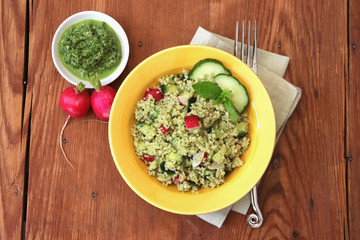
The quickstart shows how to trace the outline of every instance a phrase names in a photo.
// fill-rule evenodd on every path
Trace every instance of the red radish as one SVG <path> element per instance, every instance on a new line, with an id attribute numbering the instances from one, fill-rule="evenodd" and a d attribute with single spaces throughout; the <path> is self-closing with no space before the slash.
<path id="1" fill-rule="evenodd" d="M 91 98 L 91 105 L 95 113 L 101 120 L 108 121 L 109 119 L 110 112 L 113 101 L 116 94 L 115 90 L 109 86 L 104 86 L 98 90 L 97 89 L 92 93 Z"/>
<path id="2" fill-rule="evenodd" d="M 173 180 L 174 183 L 176 183 L 180 182 L 179 178 L 179 176 L 176 176 Z M 186 179 L 182 180 L 184 181 L 180 181 L 183 182 L 187 181 L 187 179 Z"/>
<path id="3" fill-rule="evenodd" d="M 77 118 L 79 118 L 85 115 L 88 111 L 90 107 L 90 97 L 87 91 L 84 91 L 85 87 L 83 83 L 81 82 L 76 86 L 74 86 L 66 88 L 62 93 L 59 100 L 60 106 L 62 109 L 72 117 Z"/>
<path id="4" fill-rule="evenodd" d="M 157 101 L 163 99 L 164 97 L 160 90 L 158 89 L 148 89 L 145 94 L 144 99 L 146 102 L 148 99 L 150 94 L 151 95 L 154 97 L 155 101 Z"/>
<path id="5" fill-rule="evenodd" d="M 198 153 L 193 156 L 192 162 L 192 166 L 195 167 L 199 166 L 207 156 L 207 153 L 205 152 L 200 152 L 202 153 Z"/>
<path id="6" fill-rule="evenodd" d="M 199 118 L 195 115 L 193 115 L 185 117 L 184 122 L 185 120 L 186 129 L 189 130 L 193 130 L 199 127 L 200 125 L 198 119 Z"/>
<path id="7" fill-rule="evenodd" d="M 148 162 L 152 162 L 154 159 L 154 157 L 150 156 L 143 155 L 143 159 Z"/>
<path id="8" fill-rule="evenodd" d="M 60 146 L 63 154 L 65 158 L 72 168 L 75 170 L 73 166 L 68 159 L 64 151 L 62 144 L 62 140 L 63 132 L 70 118 L 70 117 L 79 118 L 85 115 L 88 111 L 90 107 L 90 97 L 88 93 L 85 89 L 85 85 L 81 82 L 76 86 L 69 87 L 64 90 L 60 96 L 59 103 L 61 108 L 69 115 L 66 120 L 61 131 L 60 136 Z"/>
<path id="9" fill-rule="evenodd" d="M 171 130 L 165 127 L 166 126 L 163 126 L 159 127 L 159 128 L 163 135 L 164 135 L 170 131 Z"/>

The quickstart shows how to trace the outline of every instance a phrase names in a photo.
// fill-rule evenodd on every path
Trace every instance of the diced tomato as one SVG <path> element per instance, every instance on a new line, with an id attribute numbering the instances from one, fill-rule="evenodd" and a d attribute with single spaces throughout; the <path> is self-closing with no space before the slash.
<path id="1" fill-rule="evenodd" d="M 151 95 L 154 97 L 155 101 L 157 101 L 163 99 L 164 97 L 160 90 L 158 89 L 148 89 L 145 94 L 144 99 L 146 102 L 148 99 L 150 94 Z"/>
<path id="2" fill-rule="evenodd" d="M 199 127 L 200 125 L 198 119 L 199 118 L 195 115 L 193 115 L 185 117 L 184 122 L 185 120 L 186 129 L 191 130 Z"/>
<path id="3" fill-rule="evenodd" d="M 163 126 L 159 127 L 159 128 L 163 135 L 164 135 L 170 131 L 171 130 L 165 127 L 166 126 Z"/>
<path id="4" fill-rule="evenodd" d="M 143 159 L 148 162 L 152 162 L 154 159 L 154 157 L 150 156 L 143 155 Z"/>

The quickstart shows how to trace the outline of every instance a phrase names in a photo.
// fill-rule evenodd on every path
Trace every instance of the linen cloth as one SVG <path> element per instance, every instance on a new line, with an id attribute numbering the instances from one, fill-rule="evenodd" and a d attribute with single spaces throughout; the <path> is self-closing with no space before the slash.
<path id="1" fill-rule="evenodd" d="M 286 56 L 281 55 L 260 49 L 257 49 L 258 77 L 259 76 L 269 94 L 274 108 L 276 123 L 276 142 L 277 142 L 282 132 L 287 121 L 293 112 L 299 101 L 301 96 L 301 89 L 286 81 L 283 77 L 286 71 L 290 58 Z M 217 48 L 233 54 L 234 48 L 234 40 L 218 35 L 199 27 L 196 32 L 190 44 L 197 45 L 204 45 Z M 213 213 L 197 215 L 202 219 L 220 228 L 223 224 L 230 210 L 246 215 L 251 203 L 250 194 L 249 193 L 231 206 Z"/>

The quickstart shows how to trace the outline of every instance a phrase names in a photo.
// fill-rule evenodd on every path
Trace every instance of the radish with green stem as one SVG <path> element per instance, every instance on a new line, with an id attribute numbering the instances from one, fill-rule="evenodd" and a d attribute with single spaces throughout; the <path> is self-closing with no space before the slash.
<path id="1" fill-rule="evenodd" d="M 101 87 L 101 84 L 94 84 L 95 89 L 91 96 L 91 105 L 95 113 L 101 120 L 108 121 L 112 104 L 116 94 L 115 90 L 109 86 L 105 86 Z"/>
<path id="2" fill-rule="evenodd" d="M 67 87 L 62 93 L 59 100 L 60 107 L 69 115 L 66 120 L 61 131 L 60 136 L 60 146 L 63 154 L 65 158 L 72 168 L 75 170 L 73 166 L 68 159 L 63 148 L 63 142 L 62 140 L 63 132 L 68 122 L 71 117 L 79 118 L 85 115 L 88 111 L 90 107 L 90 97 L 88 93 L 85 89 L 85 85 L 81 82 L 77 86 Z"/>

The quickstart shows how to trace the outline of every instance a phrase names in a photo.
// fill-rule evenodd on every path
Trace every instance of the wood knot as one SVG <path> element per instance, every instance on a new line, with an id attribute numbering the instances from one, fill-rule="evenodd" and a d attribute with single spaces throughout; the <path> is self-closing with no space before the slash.
<path id="1" fill-rule="evenodd" d="M 273 163 L 273 167 L 274 169 L 278 169 L 279 168 L 280 162 L 279 158 L 274 158 Z"/>
<path id="2" fill-rule="evenodd" d="M 296 231 L 293 231 L 292 236 L 294 239 L 295 237 L 295 239 L 299 237 L 300 233 L 299 232 L 295 230 Z"/>
<path id="3" fill-rule="evenodd" d="M 315 98 L 318 98 L 319 95 L 317 90 L 314 91 Z"/>

